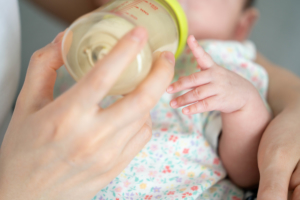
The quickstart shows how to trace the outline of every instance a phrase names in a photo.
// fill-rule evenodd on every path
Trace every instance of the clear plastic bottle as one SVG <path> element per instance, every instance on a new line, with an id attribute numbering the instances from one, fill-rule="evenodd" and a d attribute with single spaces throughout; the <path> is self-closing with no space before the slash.
<path id="1" fill-rule="evenodd" d="M 93 68 L 96 62 L 104 57 L 127 32 L 137 26 L 141 26 L 147 29 L 149 37 L 148 42 L 132 63 L 128 66 L 110 91 L 108 95 L 121 95 L 126 94 L 134 90 L 139 83 L 146 77 L 150 70 L 152 65 L 152 56 L 155 51 L 170 51 L 178 56 L 184 48 L 187 36 L 187 22 L 183 11 L 176 0 L 116 0 L 109 3 L 93 12 L 86 15 L 80 18 L 73 23 L 67 31 L 64 37 L 62 48 L 64 63 L 69 72 L 76 81 L 80 80 L 87 72 Z"/>

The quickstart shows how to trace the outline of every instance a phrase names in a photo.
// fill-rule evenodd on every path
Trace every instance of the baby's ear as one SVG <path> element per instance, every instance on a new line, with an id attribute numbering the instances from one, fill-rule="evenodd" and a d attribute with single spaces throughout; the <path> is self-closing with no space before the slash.
<path id="1" fill-rule="evenodd" d="M 239 41 L 243 41 L 247 39 L 252 30 L 252 29 L 259 17 L 259 12 L 256 8 L 252 7 L 244 11 L 240 18 L 235 31 L 235 37 L 234 39 Z"/>

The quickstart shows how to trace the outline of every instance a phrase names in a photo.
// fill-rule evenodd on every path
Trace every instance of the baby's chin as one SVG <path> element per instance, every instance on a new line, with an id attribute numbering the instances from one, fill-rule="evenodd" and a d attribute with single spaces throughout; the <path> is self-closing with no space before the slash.
<path id="1" fill-rule="evenodd" d="M 189 31 L 189 35 L 193 35 L 194 36 L 196 40 L 204 40 L 210 38 L 208 37 L 210 36 L 205 33 L 200 31 L 190 30 Z"/>
<path id="2" fill-rule="evenodd" d="M 205 28 L 198 23 L 196 24 L 192 22 L 189 21 L 188 23 L 189 29 L 189 35 L 193 35 L 194 36 L 196 40 L 203 40 L 207 38 L 213 34 L 209 33 L 212 31 L 210 30 L 206 28 Z"/>
<path id="3" fill-rule="evenodd" d="M 206 23 L 200 23 L 202 22 L 195 23 L 194 21 L 190 21 L 188 22 L 189 28 L 189 35 L 191 35 L 195 36 L 196 40 L 231 40 L 234 38 L 233 31 L 229 29 L 218 27 L 217 28 Z"/>
<path id="4" fill-rule="evenodd" d="M 193 35 L 194 36 L 196 40 L 233 40 L 233 35 L 232 37 L 221 32 L 209 32 L 199 31 L 189 30 L 189 35 Z"/>

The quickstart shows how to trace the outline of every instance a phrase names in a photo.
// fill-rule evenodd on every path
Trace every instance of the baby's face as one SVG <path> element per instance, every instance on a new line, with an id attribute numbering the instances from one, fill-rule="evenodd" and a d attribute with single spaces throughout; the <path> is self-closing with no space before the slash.
<path id="1" fill-rule="evenodd" d="M 189 27 L 189 34 L 194 35 L 197 40 L 206 39 L 233 40 L 236 39 L 235 34 L 237 25 L 244 11 L 245 0 L 177 0 L 182 6 L 187 16 Z M 111 0 L 95 0 L 99 6 L 110 1 Z"/>
<path id="2" fill-rule="evenodd" d="M 184 9 L 188 19 L 189 29 L 189 33 L 195 36 L 197 40 L 202 39 L 212 39 L 229 40 L 234 39 L 235 32 L 238 21 L 242 13 L 245 2 L 244 0 L 178 0 Z"/>

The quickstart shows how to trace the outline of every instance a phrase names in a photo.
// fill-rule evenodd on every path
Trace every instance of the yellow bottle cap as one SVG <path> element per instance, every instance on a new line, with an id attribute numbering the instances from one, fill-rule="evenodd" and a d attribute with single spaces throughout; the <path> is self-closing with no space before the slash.
<path id="1" fill-rule="evenodd" d="M 176 58 L 178 58 L 185 48 L 187 39 L 188 37 L 188 25 L 187 18 L 184 11 L 181 6 L 177 0 L 165 0 L 165 2 L 169 4 L 169 5 L 173 10 L 177 18 L 179 31 L 179 42 L 177 51 L 175 55 Z"/>

